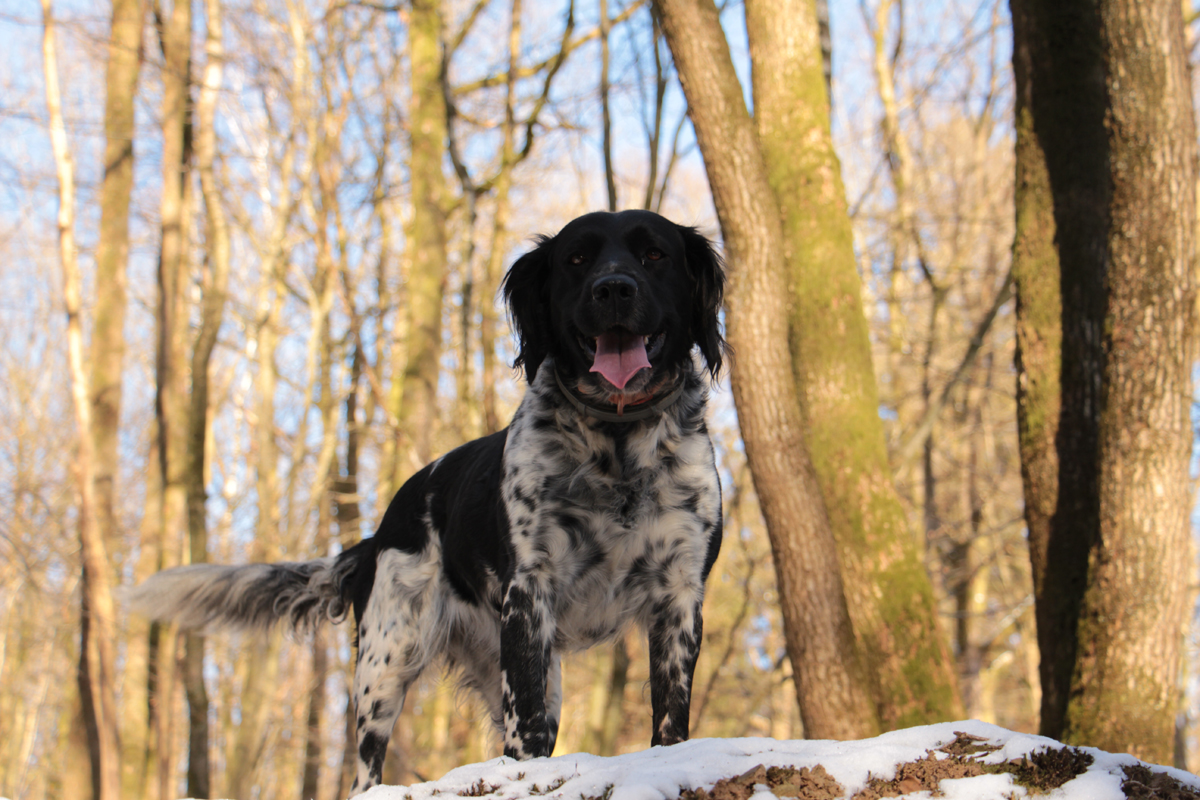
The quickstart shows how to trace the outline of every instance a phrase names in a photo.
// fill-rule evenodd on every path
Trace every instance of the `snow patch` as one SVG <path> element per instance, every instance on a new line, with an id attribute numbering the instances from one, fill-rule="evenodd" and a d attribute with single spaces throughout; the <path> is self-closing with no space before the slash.
<path id="1" fill-rule="evenodd" d="M 955 742 L 959 732 L 983 739 L 997 750 L 972 756 L 982 764 L 999 764 L 1048 748 L 1061 749 L 1062 743 L 1043 737 L 1017 733 L 975 720 L 931 725 L 890 732 L 873 739 L 855 741 L 746 739 L 701 739 L 608 758 L 581 753 L 519 762 L 504 757 L 454 769 L 439 780 L 406 787 L 377 787 L 361 796 L 366 800 L 446 800 L 461 796 L 511 800 L 542 797 L 546 800 L 676 800 L 682 790 L 711 789 L 718 781 L 745 774 L 757 766 L 823 767 L 843 788 L 847 799 L 866 787 L 870 779 L 894 780 L 898 765 L 926 758 L 927 753 Z M 1079 748 L 1093 756 L 1094 762 L 1081 774 L 1044 796 L 1053 800 L 1101 800 L 1125 798 L 1123 767 L 1142 763 L 1130 756 L 1111 754 L 1092 748 Z M 1007 774 L 989 774 L 942 781 L 939 788 L 947 800 L 996 800 L 1031 796 Z M 1152 770 L 1165 773 L 1200 794 L 1200 777 L 1178 770 L 1153 765 Z M 749 800 L 773 800 L 776 796 L 766 784 L 754 783 Z M 932 793 L 924 789 L 900 796 L 910 798 L 929 798 Z"/>

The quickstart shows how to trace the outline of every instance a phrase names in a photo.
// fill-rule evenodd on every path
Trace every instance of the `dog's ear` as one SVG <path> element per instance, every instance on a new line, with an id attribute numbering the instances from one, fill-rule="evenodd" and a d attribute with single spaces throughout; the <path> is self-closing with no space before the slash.
<path id="1" fill-rule="evenodd" d="M 699 347 L 711 375 L 715 378 L 719 372 L 723 358 L 728 348 L 722 335 L 718 316 L 722 301 L 725 281 L 723 261 L 710 240 L 691 227 L 677 226 L 685 244 L 686 267 L 692 281 L 692 339 Z"/>
<path id="2" fill-rule="evenodd" d="M 513 366 L 524 369 L 528 382 L 532 383 L 538 368 L 548 354 L 550 337 L 549 291 L 550 265 L 553 237 L 538 236 L 536 247 L 516 261 L 505 276 L 501 287 L 512 324 L 518 338 L 518 350 Z"/>

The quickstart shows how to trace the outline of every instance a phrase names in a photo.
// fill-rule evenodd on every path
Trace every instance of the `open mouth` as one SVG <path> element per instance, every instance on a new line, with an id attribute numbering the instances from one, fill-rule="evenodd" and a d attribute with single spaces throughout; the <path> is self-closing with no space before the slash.
<path id="1" fill-rule="evenodd" d="M 666 336 L 664 330 L 652 335 L 640 335 L 631 333 L 620 328 L 614 328 L 594 338 L 579 337 L 579 342 L 583 350 L 594 359 L 590 371 L 599 373 L 618 390 L 622 390 L 638 372 L 651 367 L 650 360 L 662 352 Z"/>

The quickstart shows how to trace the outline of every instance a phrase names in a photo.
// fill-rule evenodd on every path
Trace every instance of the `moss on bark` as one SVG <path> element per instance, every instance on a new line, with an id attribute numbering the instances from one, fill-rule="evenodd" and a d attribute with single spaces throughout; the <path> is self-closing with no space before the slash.
<path id="1" fill-rule="evenodd" d="M 841 555 L 847 598 L 861 652 L 879 678 L 875 696 L 882 723 L 890 728 L 955 718 L 962 713 L 951 656 L 939 626 L 933 590 L 894 486 L 888 460 L 868 332 L 839 162 L 833 149 L 814 0 L 746 1 L 746 12 L 754 74 L 755 122 L 783 229 L 788 276 L 790 348 L 806 426 L 805 435 Z"/>

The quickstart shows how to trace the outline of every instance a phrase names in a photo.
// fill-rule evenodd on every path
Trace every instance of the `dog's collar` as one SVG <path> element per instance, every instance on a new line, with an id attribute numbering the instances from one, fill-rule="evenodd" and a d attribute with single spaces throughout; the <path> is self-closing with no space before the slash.
<path id="1" fill-rule="evenodd" d="M 555 368 L 554 375 L 558 386 L 570 403 L 584 416 L 607 422 L 627 423 L 644 420 L 661 414 L 676 402 L 683 393 L 685 381 L 681 379 L 671 391 L 656 401 L 643 403 L 618 413 L 587 403 L 572 390 L 566 386 Z"/>

